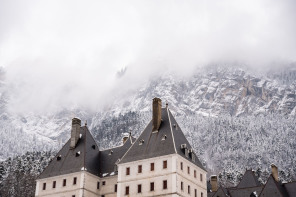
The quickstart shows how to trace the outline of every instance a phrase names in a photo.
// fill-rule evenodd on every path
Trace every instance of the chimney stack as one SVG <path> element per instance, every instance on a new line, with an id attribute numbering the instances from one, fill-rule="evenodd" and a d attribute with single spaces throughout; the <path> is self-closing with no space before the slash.
<path id="1" fill-rule="evenodd" d="M 271 165 L 272 175 L 277 182 L 279 181 L 278 176 L 278 169 L 276 165 L 272 164 Z"/>
<path id="2" fill-rule="evenodd" d="M 70 148 L 73 149 L 74 149 L 78 141 L 80 133 L 81 121 L 81 120 L 77 118 L 73 118 L 72 121 L 71 137 Z"/>
<path id="3" fill-rule="evenodd" d="M 214 175 L 210 177 L 210 181 L 211 187 L 212 192 L 216 192 L 218 189 L 218 182 L 217 177 L 218 176 Z"/>
<path id="4" fill-rule="evenodd" d="M 158 131 L 161 123 L 161 99 L 159 98 L 154 98 L 153 101 L 153 112 L 152 117 L 153 125 L 152 132 L 157 131 Z"/>

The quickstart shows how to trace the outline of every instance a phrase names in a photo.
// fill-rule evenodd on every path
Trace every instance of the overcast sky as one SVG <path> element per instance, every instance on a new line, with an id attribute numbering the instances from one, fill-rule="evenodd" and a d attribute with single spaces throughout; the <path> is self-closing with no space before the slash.
<path id="1" fill-rule="evenodd" d="M 192 69 L 214 62 L 229 62 L 236 61 L 245 63 L 254 67 L 260 67 L 268 65 L 274 62 L 296 62 L 296 0 L 210 0 L 178 1 L 174 0 L 120 1 L 109 0 L 105 1 L 77 1 L 73 0 L 21 1 L 0 0 L 0 66 L 5 68 L 7 84 L 14 88 L 12 102 L 17 110 L 42 110 L 59 106 L 67 107 L 85 105 L 93 109 L 104 102 L 111 89 L 120 85 L 122 91 L 127 84 L 133 85 L 142 83 L 158 71 L 173 70 L 180 73 L 190 73 Z M 116 78 L 116 73 L 127 66 L 125 80 Z"/>

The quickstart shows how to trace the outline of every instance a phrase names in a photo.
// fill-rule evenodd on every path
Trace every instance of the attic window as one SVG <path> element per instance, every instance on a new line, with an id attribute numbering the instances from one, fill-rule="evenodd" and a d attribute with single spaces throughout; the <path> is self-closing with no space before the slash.
<path id="1" fill-rule="evenodd" d="M 192 153 L 192 161 L 196 162 L 195 161 L 195 155 L 196 154 Z"/>
<path id="2" fill-rule="evenodd" d="M 161 141 L 162 139 L 162 141 L 167 139 L 167 136 L 165 135 L 163 135 Z"/>
<path id="3" fill-rule="evenodd" d="M 188 149 L 185 149 L 185 155 L 188 159 L 189 156 L 188 151 Z"/>
<path id="4" fill-rule="evenodd" d="M 182 150 L 187 148 L 187 145 L 185 144 L 181 144 L 181 148 Z"/>
<path id="5" fill-rule="evenodd" d="M 58 161 L 61 160 L 61 155 L 57 156 L 57 159 Z"/>
<path id="6" fill-rule="evenodd" d="M 139 145 L 142 145 L 144 143 L 144 139 L 142 139 L 139 141 Z"/>
<path id="7" fill-rule="evenodd" d="M 94 145 L 91 146 L 93 150 L 94 149 L 97 147 Z"/>
<path id="8" fill-rule="evenodd" d="M 76 157 L 80 156 L 80 151 L 79 151 L 77 152 L 76 153 Z"/>
<path id="9" fill-rule="evenodd" d="M 112 149 L 109 153 L 109 155 L 112 155 L 113 154 L 113 150 Z"/>

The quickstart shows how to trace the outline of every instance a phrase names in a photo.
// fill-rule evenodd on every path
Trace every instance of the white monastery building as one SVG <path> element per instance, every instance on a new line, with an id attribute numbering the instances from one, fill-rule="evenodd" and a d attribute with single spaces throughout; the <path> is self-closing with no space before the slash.
<path id="1" fill-rule="evenodd" d="M 194 152 L 168 107 L 162 108 L 161 99 L 153 98 L 153 106 L 152 119 L 137 139 L 133 138 L 131 135 L 123 137 L 123 145 L 105 150 L 100 151 L 95 141 L 86 126 L 81 126 L 81 120 L 74 118 L 72 122 L 71 139 L 65 144 L 38 178 L 36 188 L 35 197 L 110 197 L 143 196 L 147 197 L 151 196 L 196 197 L 207 197 L 207 188 L 206 171 Z"/>

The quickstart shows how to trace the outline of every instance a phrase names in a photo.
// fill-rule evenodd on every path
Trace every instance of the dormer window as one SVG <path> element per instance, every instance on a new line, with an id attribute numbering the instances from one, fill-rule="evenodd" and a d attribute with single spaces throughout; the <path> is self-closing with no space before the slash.
<path id="1" fill-rule="evenodd" d="M 165 135 L 163 135 L 161 141 L 162 139 L 162 141 L 167 139 L 167 136 Z"/>
<path id="2" fill-rule="evenodd" d="M 79 151 L 77 152 L 76 153 L 76 157 L 80 156 L 80 151 Z"/>
<path id="3" fill-rule="evenodd" d="M 57 161 L 60 161 L 61 159 L 61 155 L 57 156 Z"/>
<path id="4" fill-rule="evenodd" d="M 188 159 L 189 156 L 188 149 L 185 149 L 185 155 Z"/>
<path id="5" fill-rule="evenodd" d="M 92 149 L 95 149 L 97 147 L 94 145 L 92 145 Z"/>
<path id="6" fill-rule="evenodd" d="M 109 153 L 109 155 L 112 155 L 113 154 L 113 150 L 112 149 Z"/>

